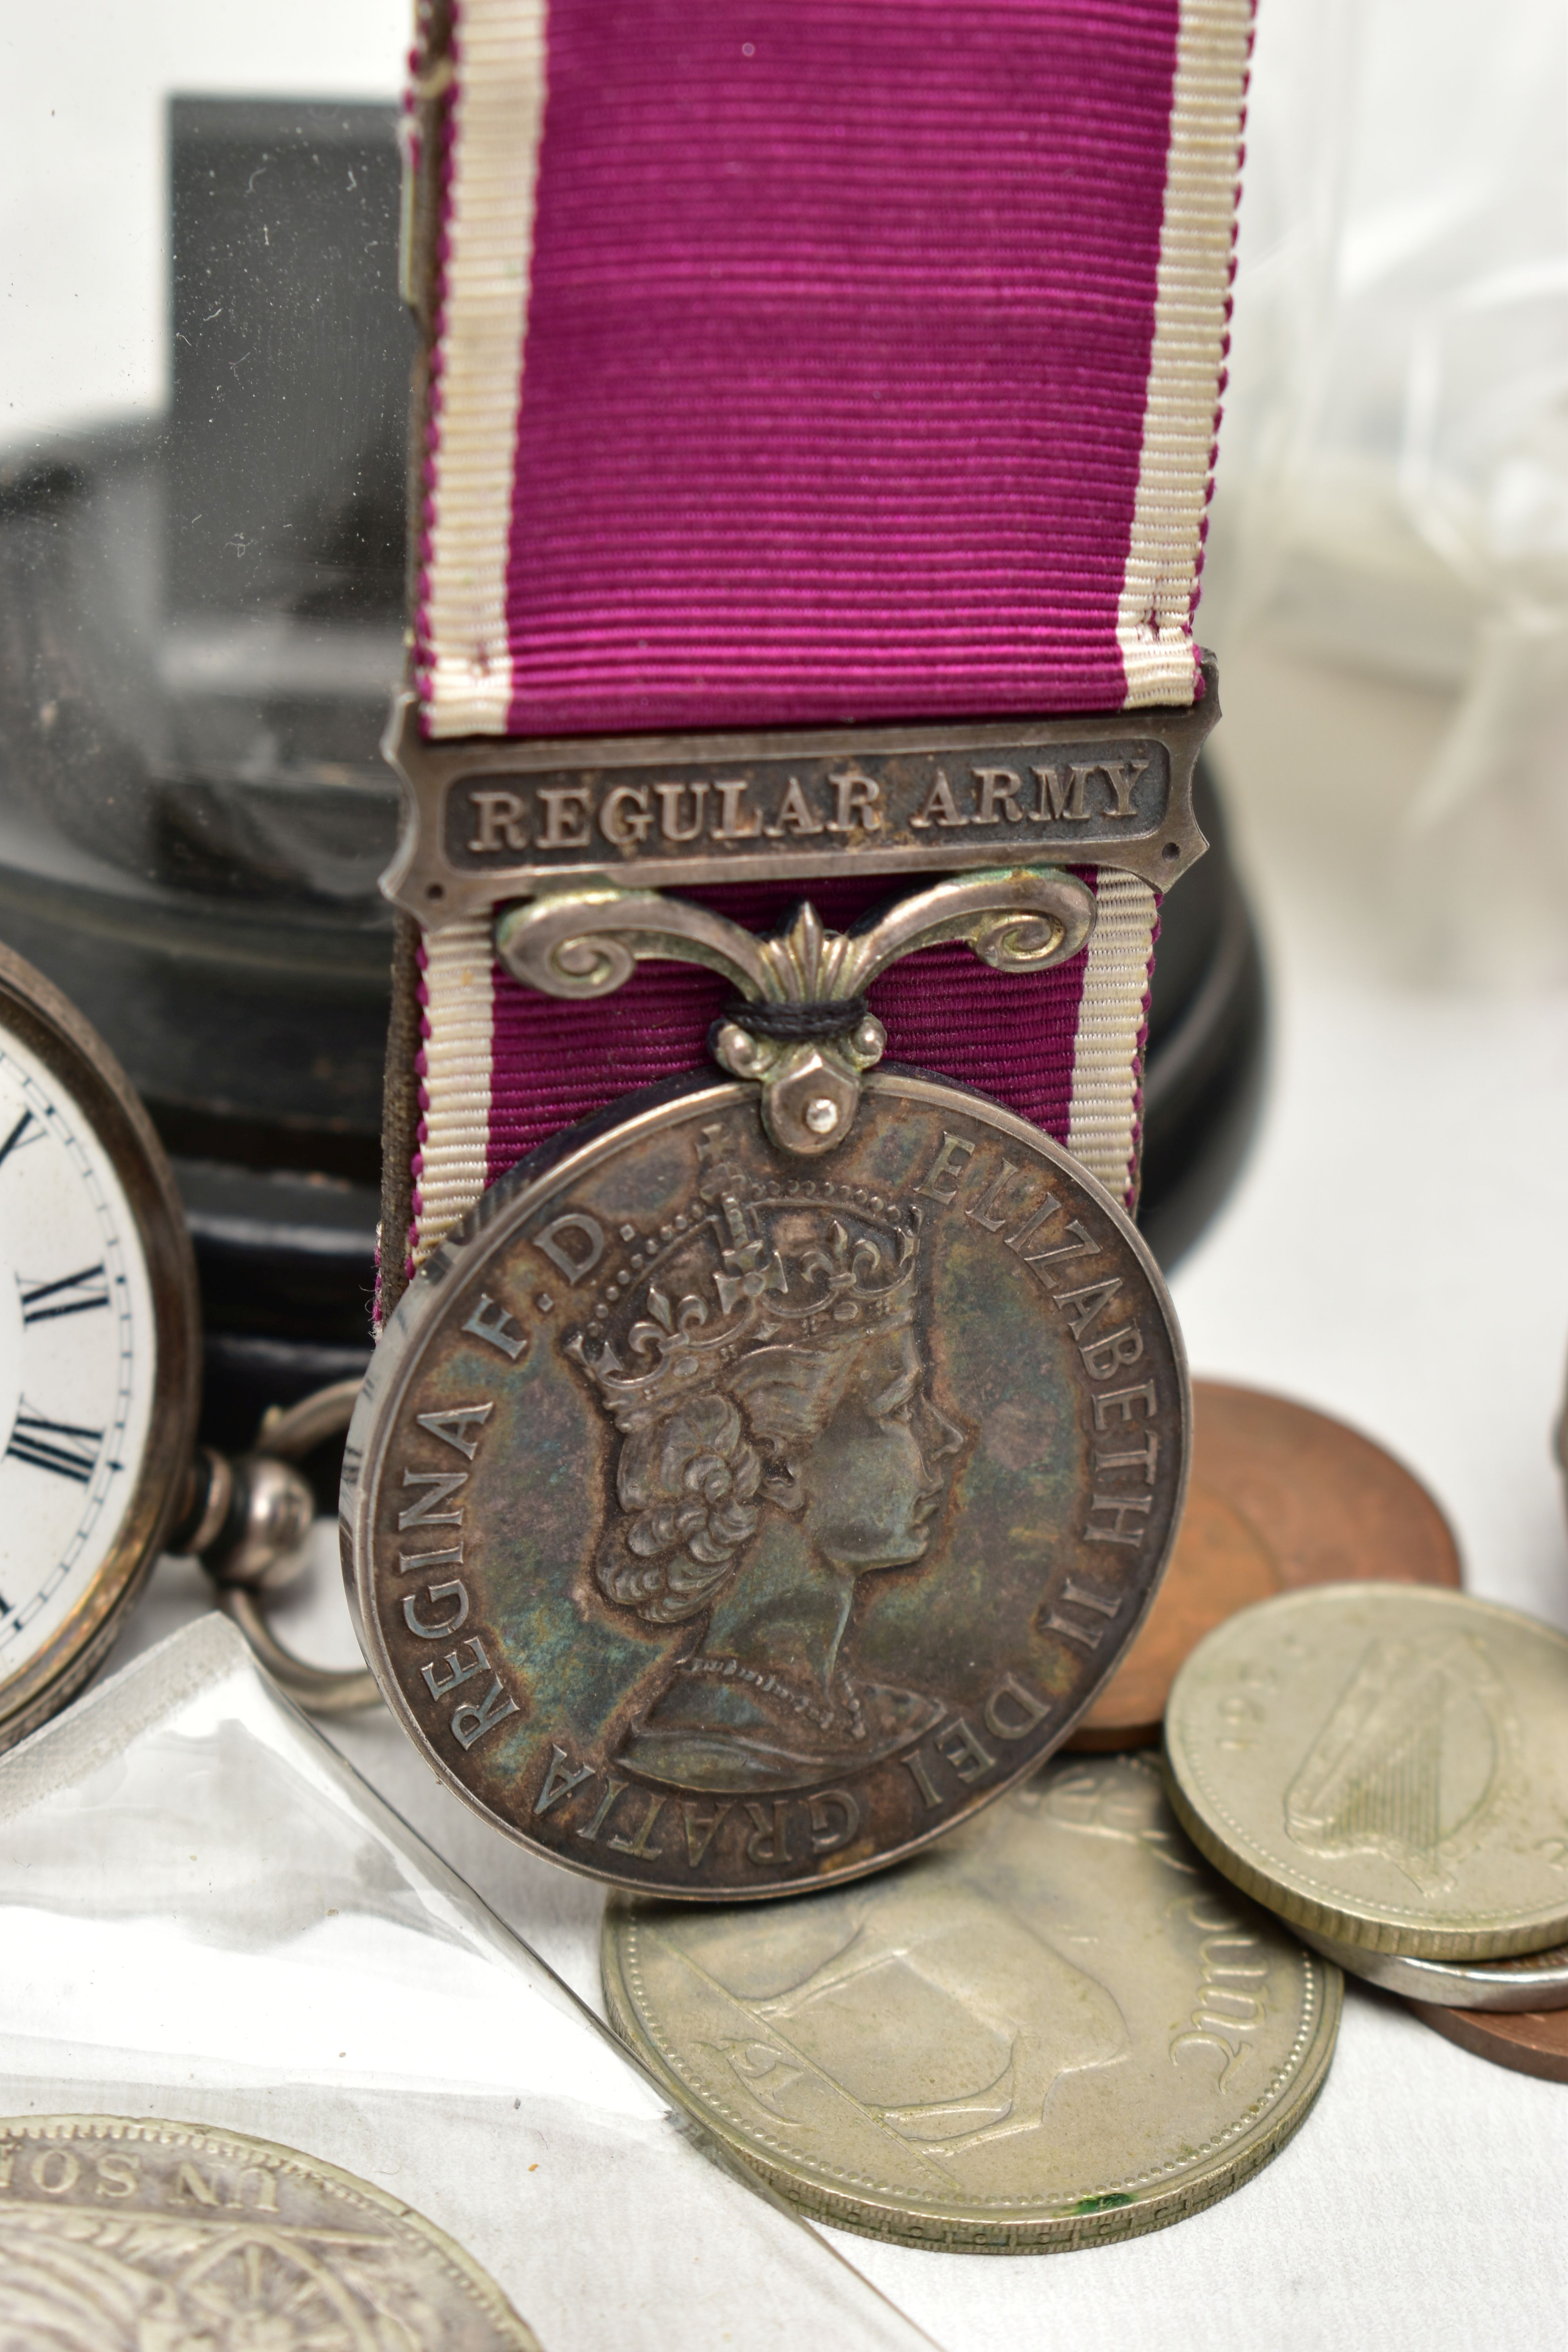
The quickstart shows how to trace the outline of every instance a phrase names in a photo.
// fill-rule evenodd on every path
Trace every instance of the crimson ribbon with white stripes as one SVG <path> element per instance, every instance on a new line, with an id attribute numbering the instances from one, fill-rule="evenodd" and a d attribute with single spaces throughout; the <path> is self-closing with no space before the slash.
<path id="1" fill-rule="evenodd" d="M 1226 347 L 1252 0 L 429 0 L 414 63 L 419 160 L 439 208 L 421 476 L 414 667 L 427 735 L 559 735 L 1107 710 L 1191 702 L 1201 685 L 1192 636 Z M 421 945 L 419 1093 L 410 1251 L 416 1263 L 522 1150 L 639 1084 L 696 1065 L 722 986 L 706 972 L 653 964 L 607 1002 L 567 1004 L 532 995 L 495 967 L 484 921 L 458 920 Z M 1095 934 L 1073 963 L 1030 979 L 1005 978 L 949 948 L 891 971 L 872 992 L 894 1054 L 991 1093 L 1057 1136 L 1121 1198 L 1135 1196 L 1142 1037 L 1158 899 L 1143 881 L 1101 867 Z M 783 917 L 802 892 L 757 884 L 710 895 L 758 929 Z M 845 877 L 810 893 L 838 929 L 888 888 Z"/>

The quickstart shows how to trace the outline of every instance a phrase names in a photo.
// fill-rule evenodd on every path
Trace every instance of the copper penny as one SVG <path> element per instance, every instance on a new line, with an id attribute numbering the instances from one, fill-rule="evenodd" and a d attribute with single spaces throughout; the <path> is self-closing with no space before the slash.
<path id="1" fill-rule="evenodd" d="M 1292 1401 L 1251 1389 L 1200 1381 L 1194 1383 L 1194 1458 L 1185 1508 L 1172 1559 L 1145 1623 L 1105 1693 L 1066 1743 L 1070 1748 L 1104 1750 L 1157 1742 L 1171 1683 L 1183 1661 L 1206 1633 L 1237 1611 L 1283 1590 L 1355 1580 L 1409 1581 L 1458 1587 L 1462 1580 L 1456 1542 L 1439 1507 L 1422 1485 L 1382 1448 L 1343 1423 Z"/>
<path id="2" fill-rule="evenodd" d="M 1568 2009 L 1534 2012 L 1493 2013 L 1412 2001 L 1408 2004 L 1415 2015 L 1437 2032 L 1473 2053 L 1515 2071 L 1558 2082 L 1568 2082 Z"/>

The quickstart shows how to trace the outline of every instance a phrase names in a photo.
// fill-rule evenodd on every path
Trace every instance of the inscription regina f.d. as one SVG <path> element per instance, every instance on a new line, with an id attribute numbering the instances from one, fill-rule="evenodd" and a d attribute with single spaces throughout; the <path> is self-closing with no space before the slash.
<path id="1" fill-rule="evenodd" d="M 617 1883 L 713 1899 L 833 1881 L 921 1844 L 1013 1782 L 1062 1738 L 1134 1633 L 1166 1558 L 1184 1477 L 1185 1374 L 1162 1283 L 1126 1218 L 1060 1149 L 1009 1114 L 929 1078 L 875 1071 L 829 1172 L 770 1141 L 749 1088 L 699 1079 L 613 1129 L 504 1181 L 398 1310 L 349 1458 L 356 1592 L 383 1688 L 433 1762 L 481 1811 L 525 1843 Z"/>

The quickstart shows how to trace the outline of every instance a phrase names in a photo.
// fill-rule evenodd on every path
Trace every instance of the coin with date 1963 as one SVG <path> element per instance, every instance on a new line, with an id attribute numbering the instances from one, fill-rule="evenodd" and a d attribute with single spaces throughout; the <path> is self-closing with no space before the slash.
<path id="1" fill-rule="evenodd" d="M 1186 1464 L 1187 1378 L 1162 1277 L 1123 1211 L 1064 1150 L 1010 1112 L 941 1080 L 887 1066 L 868 1076 L 852 1129 L 827 1158 L 805 1160 L 771 1140 L 752 1087 L 696 1076 L 669 1082 L 520 1164 L 413 1283 L 378 1349 L 351 1433 L 345 1472 L 345 1563 L 368 1656 L 395 1713 L 442 1776 L 493 1824 L 565 1864 L 637 1890 L 714 1900 L 771 1895 L 858 1875 L 920 1846 L 1017 1780 L 1061 1741 L 1100 1688 L 1146 1612 L 1178 1520 Z"/>

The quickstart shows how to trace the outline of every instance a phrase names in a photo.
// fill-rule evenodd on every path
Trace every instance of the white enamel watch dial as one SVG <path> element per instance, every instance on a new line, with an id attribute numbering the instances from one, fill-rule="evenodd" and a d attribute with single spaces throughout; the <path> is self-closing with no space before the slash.
<path id="1" fill-rule="evenodd" d="M 20 961 L 0 950 L 0 1745 L 13 1739 L 63 1703 L 97 1663 L 151 1564 L 178 1504 L 194 1440 L 196 1356 L 195 1271 L 169 1169 L 142 1108 L 108 1050 L 62 997 Z"/>
<path id="2" fill-rule="evenodd" d="M 21 1043 L 0 1036 L 0 1677 L 8 1677 L 42 1650 L 110 1553 L 124 1524 L 150 1423 L 157 1351 L 150 1280 L 129 1201 L 112 1161 L 79 1106 Z"/>

